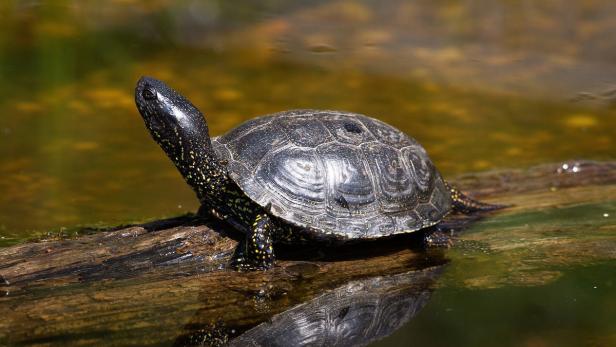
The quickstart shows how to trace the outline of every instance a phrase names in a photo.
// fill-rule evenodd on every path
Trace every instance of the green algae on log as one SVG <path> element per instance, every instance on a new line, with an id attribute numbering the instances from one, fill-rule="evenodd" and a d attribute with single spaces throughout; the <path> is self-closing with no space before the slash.
<path id="1" fill-rule="evenodd" d="M 616 191 L 616 162 L 568 162 L 541 166 L 525 170 L 513 170 L 466 175 L 455 181 L 458 186 L 483 200 L 515 206 L 492 214 L 469 233 L 454 236 L 454 250 L 434 249 L 424 250 L 414 246 L 419 238 L 412 236 L 340 247 L 294 247 L 283 251 L 276 267 L 272 271 L 239 273 L 225 268 L 236 244 L 228 227 L 212 221 L 198 221 L 189 216 L 103 231 L 71 239 L 21 244 L 0 250 L 0 317 L 0 344 L 19 345 L 43 345 L 55 342 L 71 345 L 155 345 L 172 342 L 181 343 L 198 332 L 213 326 L 225 333 L 220 336 L 235 337 L 271 318 L 273 323 L 287 311 L 355 281 L 365 281 L 376 277 L 419 274 L 427 269 L 441 266 L 455 256 L 456 249 L 496 252 L 507 255 L 502 264 L 480 267 L 480 272 L 453 275 L 465 276 L 461 282 L 471 287 L 516 284 L 540 284 L 553 277 L 553 267 L 593 260 L 616 260 L 616 240 L 613 223 Z M 558 218 L 558 213 L 573 214 L 576 206 L 583 215 L 584 234 L 574 233 L 576 220 Z M 470 219 L 452 215 L 443 225 L 450 230 L 459 230 L 469 225 Z M 532 218 L 537 212 L 554 216 L 548 225 Z M 536 255 L 528 260 L 526 250 Z"/>

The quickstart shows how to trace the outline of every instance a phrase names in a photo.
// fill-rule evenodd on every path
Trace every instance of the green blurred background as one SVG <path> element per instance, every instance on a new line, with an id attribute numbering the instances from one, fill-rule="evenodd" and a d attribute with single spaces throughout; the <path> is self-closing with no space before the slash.
<path id="1" fill-rule="evenodd" d="M 616 41 L 608 39 L 616 34 L 615 3 L 608 1 L 535 2 L 531 1 L 393 1 L 384 3 L 373 1 L 259 1 L 147 1 L 116 0 L 103 3 L 92 1 L 4 1 L 0 6 L 0 235 L 18 240 L 39 231 L 84 224 L 110 224 L 178 214 L 196 209 L 196 200 L 166 157 L 149 138 L 132 100 L 135 81 L 143 74 L 163 79 L 187 96 L 205 113 L 214 136 L 225 132 L 242 121 L 261 114 L 293 108 L 342 109 L 367 114 L 392 123 L 423 143 L 445 176 L 496 168 L 516 168 L 573 158 L 614 159 L 616 80 Z"/>

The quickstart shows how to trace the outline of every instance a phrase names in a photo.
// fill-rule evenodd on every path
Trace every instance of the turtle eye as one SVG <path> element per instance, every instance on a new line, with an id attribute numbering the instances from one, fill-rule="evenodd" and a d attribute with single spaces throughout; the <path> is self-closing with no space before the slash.
<path id="1" fill-rule="evenodd" d="M 150 88 L 146 88 L 142 91 L 142 95 L 144 99 L 149 100 L 155 100 L 156 98 L 156 92 Z"/>

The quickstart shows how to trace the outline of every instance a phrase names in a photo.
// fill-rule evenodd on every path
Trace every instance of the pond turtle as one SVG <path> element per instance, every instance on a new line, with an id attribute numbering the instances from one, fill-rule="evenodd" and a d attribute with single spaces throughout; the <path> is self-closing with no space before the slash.
<path id="1" fill-rule="evenodd" d="M 162 82 L 148 77 L 141 77 L 135 91 L 136 105 L 154 139 L 163 149 L 195 192 L 202 205 L 199 213 L 210 213 L 246 233 L 246 240 L 240 243 L 234 257 L 234 265 L 240 269 L 267 269 L 274 263 L 273 242 L 298 243 L 316 240 L 345 241 L 378 238 L 420 230 L 436 224 L 453 209 L 468 212 L 493 209 L 498 206 L 481 203 L 467 197 L 446 183 L 419 143 L 401 131 L 383 122 L 363 115 L 341 111 L 299 110 L 286 111 L 249 120 L 224 135 L 211 139 L 206 121 L 200 111 L 188 100 Z"/>

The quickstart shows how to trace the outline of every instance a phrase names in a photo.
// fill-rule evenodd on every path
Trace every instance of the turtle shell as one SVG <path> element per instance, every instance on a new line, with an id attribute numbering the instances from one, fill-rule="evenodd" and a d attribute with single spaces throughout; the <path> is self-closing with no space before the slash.
<path id="1" fill-rule="evenodd" d="M 432 163 L 423 147 L 410 137 L 392 126 L 364 115 L 337 111 L 293 110 L 269 115 L 247 121 L 223 136 L 213 139 L 214 150 L 227 164 L 229 175 L 249 198 L 290 224 L 310 229 L 315 232 L 351 239 L 367 239 L 414 231 L 436 224 L 450 211 L 452 201 L 443 179 Z"/>

